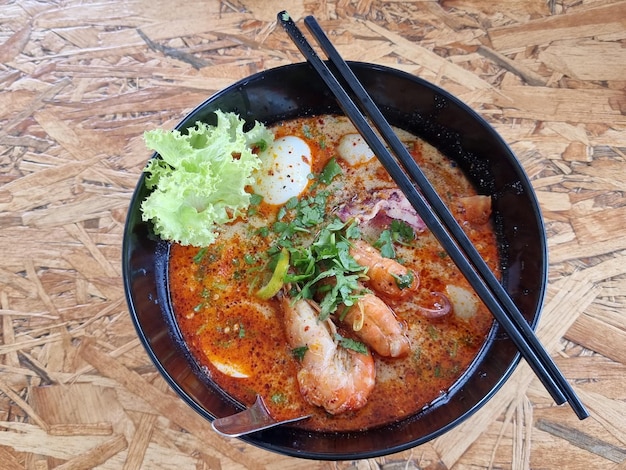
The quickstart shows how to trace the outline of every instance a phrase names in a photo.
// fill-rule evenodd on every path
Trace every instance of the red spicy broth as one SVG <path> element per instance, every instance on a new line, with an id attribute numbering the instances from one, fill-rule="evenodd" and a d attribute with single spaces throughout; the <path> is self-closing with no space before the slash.
<path id="1" fill-rule="evenodd" d="M 252 207 L 248 216 L 224 227 L 215 244 L 205 248 L 172 245 L 169 263 L 169 286 L 176 319 L 191 353 L 213 381 L 230 396 L 249 406 L 261 395 L 275 419 L 284 419 L 310 413 L 313 417 L 298 424 L 305 428 L 325 431 L 366 429 L 396 421 L 416 413 L 448 390 L 468 367 L 482 346 L 492 325 L 492 316 L 471 290 L 468 283 L 427 228 L 417 232 L 414 242 L 395 245 L 397 257 L 407 267 L 419 275 L 420 285 L 413 298 L 398 300 L 385 300 L 405 326 L 411 345 L 410 353 L 404 358 L 383 358 L 375 354 L 376 382 L 365 407 L 335 416 L 307 403 L 300 392 L 296 377 L 301 364 L 287 343 L 280 304 L 276 298 L 262 300 L 253 294 L 267 279 L 265 254 L 277 237 L 271 229 L 278 217 L 284 217 L 280 206 L 261 203 Z M 337 152 L 342 137 L 357 132 L 346 118 L 337 116 L 318 116 L 283 122 L 272 127 L 275 137 L 296 136 L 305 141 L 311 150 L 311 173 L 318 174 L 333 157 L 343 172 L 327 186 L 312 181 L 300 198 L 327 191 L 325 224 L 343 206 L 357 202 L 364 208 L 375 199 L 377 192 L 397 188 L 377 159 L 351 165 Z M 403 131 L 397 130 L 402 140 L 488 264 L 497 274 L 498 256 L 494 227 L 481 211 L 462 201 L 472 201 L 477 192 L 459 168 L 430 145 Z M 441 317 L 429 318 L 419 307 L 432 308 L 437 299 L 433 292 L 442 293 L 452 300 L 452 312 Z M 385 227 L 364 228 L 363 237 L 372 243 Z M 337 325 L 341 334 L 349 338 L 353 334 Z M 305 235 L 294 241 L 310 244 Z"/>

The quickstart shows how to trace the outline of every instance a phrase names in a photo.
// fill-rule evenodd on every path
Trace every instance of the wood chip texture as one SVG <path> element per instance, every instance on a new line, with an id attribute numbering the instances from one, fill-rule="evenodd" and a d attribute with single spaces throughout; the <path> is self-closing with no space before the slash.
<path id="1" fill-rule="evenodd" d="M 66 0 L 60 1 L 2 0 L 0 6 L 0 368 L 0 469 L 279 469 L 528 469 L 626 469 L 626 65 L 626 1 L 604 0 L 449 0 L 280 2 L 273 0 Z M 538 193 L 549 238 L 550 266 L 548 295 L 537 333 L 592 413 L 583 423 L 566 407 L 557 407 L 524 362 L 490 402 L 466 422 L 437 439 L 412 450 L 375 459 L 328 463 L 288 458 L 215 435 L 208 425 L 172 392 L 154 368 L 136 336 L 125 304 L 120 265 L 123 228 L 131 195 L 150 153 L 143 147 L 142 132 L 158 127 L 171 128 L 189 111 L 213 93 L 252 73 L 303 60 L 275 21 L 275 14 L 287 6 L 296 21 L 314 13 L 346 59 L 368 61 L 397 68 L 429 80 L 459 97 L 492 124 L 518 156 Z"/>

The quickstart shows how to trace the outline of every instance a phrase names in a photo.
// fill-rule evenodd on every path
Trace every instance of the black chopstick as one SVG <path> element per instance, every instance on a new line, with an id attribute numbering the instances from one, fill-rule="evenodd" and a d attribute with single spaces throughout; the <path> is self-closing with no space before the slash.
<path id="1" fill-rule="evenodd" d="M 278 20 L 302 53 L 334 94 L 342 108 L 427 225 L 474 288 L 477 293 L 513 341 L 518 349 L 547 389 L 558 405 L 568 401 L 580 420 L 589 417 L 588 412 L 524 318 L 438 195 L 353 73 L 332 45 L 315 19 L 310 16 L 304 19 L 305 23 L 366 113 L 403 165 L 403 170 L 378 137 L 361 112 L 325 64 L 318 56 L 286 11 L 278 15 Z M 405 172 L 407 172 L 420 189 L 420 193 Z"/>
<path id="2" fill-rule="evenodd" d="M 538 367 L 541 379 L 546 372 L 549 376 L 549 390 L 559 405 L 567 399 L 580 419 L 588 418 L 588 413 L 570 385 L 539 341 L 534 332 L 508 294 L 491 271 L 453 216 L 436 192 L 413 158 L 408 153 L 406 149 L 347 64 L 341 57 L 315 19 L 311 15 L 303 21 L 351 90 L 359 103 L 398 158 L 409 175 L 420 189 L 433 210 L 455 241 L 472 263 L 491 291 L 484 294 L 490 298 L 485 303 L 500 312 L 501 308 L 492 302 L 492 293 L 504 308 L 504 314 L 515 326 L 514 335 L 521 341 L 528 344 L 541 362 L 542 367 Z M 468 273 L 470 282 L 474 279 L 473 273 Z M 557 388 L 556 393 L 552 394 L 554 384 Z M 496 316 L 502 324 L 499 313 Z"/>

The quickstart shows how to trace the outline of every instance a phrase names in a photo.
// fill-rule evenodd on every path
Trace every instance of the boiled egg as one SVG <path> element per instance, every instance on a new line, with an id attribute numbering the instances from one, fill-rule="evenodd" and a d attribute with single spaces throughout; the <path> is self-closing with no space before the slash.
<path id="1" fill-rule="evenodd" d="M 229 362 L 225 360 L 214 357 L 209 357 L 210 362 L 214 365 L 217 370 L 226 375 L 235 378 L 247 378 L 250 376 L 248 372 L 244 370 L 244 368 L 242 365 Z"/>
<path id="2" fill-rule="evenodd" d="M 338 150 L 340 157 L 352 166 L 364 163 L 375 157 L 376 156 L 360 134 L 346 134 L 341 139 L 338 146 Z"/>
<path id="3" fill-rule="evenodd" d="M 253 175 L 254 181 L 252 185 L 255 192 L 263 197 L 265 202 L 278 205 L 287 202 L 290 198 L 299 196 L 307 186 L 311 172 L 311 150 L 307 143 L 299 137 L 293 136 L 286 136 L 277 139 L 265 150 L 259 154 L 261 166 Z"/>

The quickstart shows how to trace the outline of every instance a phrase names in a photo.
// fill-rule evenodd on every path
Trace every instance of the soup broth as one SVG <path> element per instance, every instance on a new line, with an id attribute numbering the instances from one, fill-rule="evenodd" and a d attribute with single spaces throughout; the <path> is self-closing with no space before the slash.
<path id="1" fill-rule="evenodd" d="M 287 340 L 283 312 L 278 295 L 263 301 L 256 293 L 273 272 L 268 266 L 268 252 L 275 251 L 280 236 L 276 223 L 289 223 L 294 199 L 282 204 L 254 203 L 245 217 L 223 227 L 215 244 L 204 248 L 172 244 L 170 253 L 169 276 L 171 299 L 177 322 L 191 353 L 213 382 L 233 399 L 250 406 L 260 394 L 273 417 L 280 420 L 308 414 L 313 416 L 297 425 L 309 429 L 329 431 L 365 429 L 393 422 L 414 414 L 449 390 L 471 363 L 484 343 L 492 324 L 492 316 L 472 291 L 468 283 L 427 228 L 413 226 L 414 239 L 384 238 L 395 218 L 393 198 L 399 195 L 396 186 L 376 158 L 365 160 L 353 126 L 345 117 L 327 115 L 286 121 L 270 127 L 276 138 L 295 136 L 305 141 L 310 150 L 311 179 L 298 198 L 325 215 L 317 225 L 283 239 L 282 243 L 309 245 L 321 228 L 340 214 L 358 220 L 362 239 L 383 251 L 385 243 L 393 248 L 395 259 L 419 278 L 419 287 L 409 296 L 384 301 L 396 314 L 410 345 L 409 353 L 400 358 L 383 357 L 374 352 L 375 384 L 363 408 L 335 415 L 307 402 L 300 391 L 297 376 L 302 364 Z M 498 253 L 495 233 L 488 215 L 488 198 L 477 197 L 475 189 L 454 162 L 423 141 L 397 128 L 400 137 L 490 267 L 498 274 Z M 330 181 L 321 182 L 319 176 L 331 161 L 341 172 Z M 382 202 L 393 208 L 383 217 L 363 218 Z M 340 337 L 358 339 L 354 332 L 337 321 L 336 328 Z M 441 313 L 448 302 L 451 311 Z M 344 139 L 351 134 L 356 140 Z"/>

